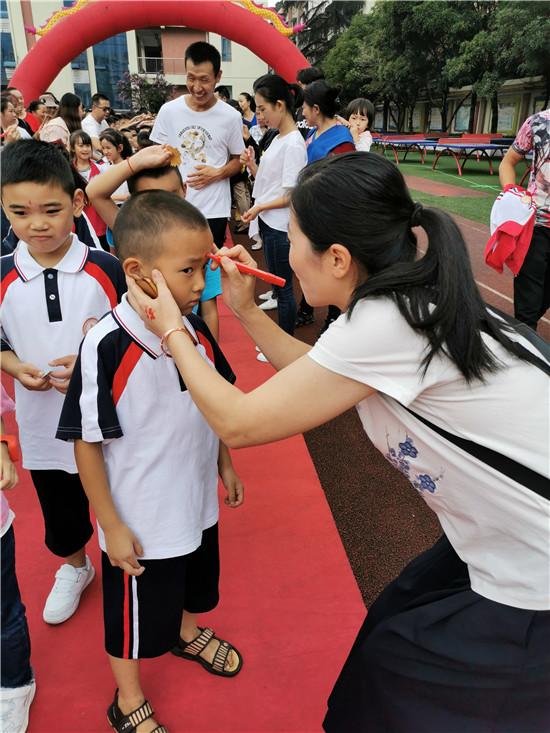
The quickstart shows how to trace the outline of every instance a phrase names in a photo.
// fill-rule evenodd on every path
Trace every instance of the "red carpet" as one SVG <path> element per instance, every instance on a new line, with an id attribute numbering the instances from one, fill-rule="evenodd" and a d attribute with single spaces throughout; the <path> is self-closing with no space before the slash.
<path id="1" fill-rule="evenodd" d="M 157 712 L 157 718 L 173 733 L 308 733 L 320 731 L 327 698 L 364 615 L 364 606 L 303 438 L 299 437 L 272 445 L 234 451 L 234 462 L 246 486 L 245 505 L 234 511 L 222 505 L 220 518 L 222 571 L 221 602 L 217 610 L 201 618 L 241 650 L 245 661 L 242 672 L 234 679 L 221 679 L 208 674 L 198 665 L 169 656 L 143 663 L 143 686 Z M 37 499 L 26 472 L 20 471 L 21 482 L 8 498 L 16 513 L 17 568 L 23 599 L 26 604 L 32 639 L 32 659 L 37 681 L 37 694 L 32 707 L 29 733 L 97 733 L 110 730 L 104 714 L 115 690 L 103 649 L 100 581 L 98 577 L 86 592 L 76 615 L 62 626 L 48 627 L 41 619 L 41 610 L 59 562 L 43 547 L 43 528 Z M 222 306 L 221 343 L 238 377 L 239 388 L 249 391 L 272 373 L 271 366 L 257 362 L 253 344 Z M 90 542 L 90 553 L 98 569 L 97 540 Z"/>

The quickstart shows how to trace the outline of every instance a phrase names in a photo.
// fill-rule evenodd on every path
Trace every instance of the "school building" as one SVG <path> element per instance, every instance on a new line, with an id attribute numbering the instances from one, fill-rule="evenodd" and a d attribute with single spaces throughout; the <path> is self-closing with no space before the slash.
<path id="1" fill-rule="evenodd" d="M 514 136 L 526 118 L 544 108 L 545 96 L 545 88 L 543 76 L 506 80 L 498 92 L 498 125 L 497 132 L 509 136 Z M 452 120 L 447 132 L 460 134 L 468 131 L 471 108 L 471 97 L 466 97 L 471 88 L 467 86 L 460 89 L 452 89 L 449 97 L 448 120 Z M 409 128 L 409 110 L 407 110 L 405 132 L 442 132 L 441 112 L 428 101 L 421 100 L 415 106 L 412 117 L 412 128 Z M 473 133 L 490 133 L 492 112 L 490 98 L 478 98 L 475 104 Z M 375 130 L 383 130 L 383 107 L 376 104 Z M 395 121 L 398 117 L 397 109 L 393 108 L 393 118 L 389 114 L 387 132 L 398 130 Z M 461 103 L 466 98 L 465 103 Z M 457 107 L 458 111 L 454 114 Z"/>
<path id="2" fill-rule="evenodd" d="M 184 53 L 188 45 L 199 40 L 207 41 L 219 49 L 222 59 L 222 82 L 235 98 L 243 91 L 251 93 L 254 80 L 268 71 L 268 66 L 246 48 L 218 35 L 185 27 L 170 27 L 160 26 L 121 33 L 96 44 L 82 53 L 61 71 L 49 88 L 59 99 L 64 92 L 73 92 L 81 98 L 86 106 L 90 105 L 91 96 L 98 91 L 105 93 L 116 108 L 123 108 L 124 104 L 117 96 L 117 83 L 125 72 L 145 74 L 152 80 L 158 72 L 162 72 L 168 81 L 175 87 L 176 95 L 185 91 Z M 24 30 L 30 27 L 40 28 L 62 5 L 71 6 L 71 0 L 9 0 L 0 0 L 1 62 L 1 83 L 7 85 L 15 69 L 35 42 L 35 38 Z"/>

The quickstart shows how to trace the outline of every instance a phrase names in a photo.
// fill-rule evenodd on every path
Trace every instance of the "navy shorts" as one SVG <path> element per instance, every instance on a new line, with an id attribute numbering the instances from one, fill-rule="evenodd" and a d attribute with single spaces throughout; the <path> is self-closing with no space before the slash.
<path id="1" fill-rule="evenodd" d="M 116 658 L 134 659 L 158 657 L 171 650 L 178 642 L 183 609 L 190 613 L 204 613 L 216 607 L 219 599 L 218 585 L 220 568 L 219 561 L 218 528 L 216 524 L 203 531 L 201 545 L 192 553 L 178 557 L 154 560 L 139 560 L 146 569 L 140 576 L 130 576 L 119 568 L 112 566 L 106 553 L 102 553 L 102 569 L 105 645 L 108 654 Z"/>

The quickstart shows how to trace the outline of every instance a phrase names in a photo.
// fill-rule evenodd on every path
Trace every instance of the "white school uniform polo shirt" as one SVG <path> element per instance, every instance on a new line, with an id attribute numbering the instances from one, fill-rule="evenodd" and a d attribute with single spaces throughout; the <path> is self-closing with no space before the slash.
<path id="1" fill-rule="evenodd" d="M 463 450 L 417 419 L 407 408 L 439 428 L 501 454 L 550 480 L 550 379 L 542 370 L 512 355 L 486 334 L 482 338 L 504 367 L 486 376 L 486 382 L 466 382 L 456 367 L 446 356 L 434 356 L 423 378 L 421 367 L 428 341 L 406 323 L 393 300 L 383 297 L 360 300 L 348 321 L 347 314 L 340 315 L 307 355 L 321 366 L 378 390 L 356 407 L 366 432 L 375 446 L 397 470 L 403 473 L 437 516 L 452 546 L 468 567 L 472 589 L 485 598 L 514 607 L 535 610 L 550 610 L 550 502 L 546 497 L 517 482 Z M 376 502 L 376 487 L 366 487 L 371 494 Z"/>
<path id="2" fill-rule="evenodd" d="M 191 109 L 187 103 L 187 95 L 182 95 L 176 99 L 165 103 L 160 109 L 150 136 L 151 140 L 157 143 L 170 145 L 179 149 L 182 161 L 179 167 L 184 182 L 197 165 L 206 165 L 218 168 L 225 166 L 232 155 L 240 155 L 244 148 L 242 129 L 242 116 L 229 105 L 218 100 L 214 106 L 205 111 L 198 112 Z M 186 199 L 200 210 L 207 219 L 229 217 L 231 212 L 230 178 L 226 178 L 199 190 L 187 187 Z"/>
<path id="3" fill-rule="evenodd" d="M 72 244 L 65 256 L 54 268 L 44 268 L 30 255 L 27 243 L 21 240 L 15 252 L 0 259 L 2 273 L 0 317 L 2 326 L 2 350 L 13 350 L 22 362 L 29 362 L 44 370 L 51 360 L 77 352 L 85 332 L 101 319 L 103 315 L 116 305 L 126 287 L 123 271 L 118 260 L 103 250 L 90 249 L 74 235 Z M 54 438 L 65 395 L 52 388 L 46 392 L 28 390 L 15 380 L 16 410 L 24 468 L 37 470 L 54 469 L 77 473 L 72 447 Z"/>
<path id="4" fill-rule="evenodd" d="M 214 525 L 218 519 L 218 439 L 193 401 L 172 359 L 162 354 L 159 339 L 147 329 L 124 295 L 120 304 L 99 323 L 84 339 L 62 412 L 57 435 L 62 440 L 81 439 L 89 443 L 102 442 L 104 458 L 113 501 L 122 520 L 137 536 L 144 550 L 143 559 L 159 559 L 187 555 L 201 544 L 202 531 Z M 182 320 L 198 341 L 197 350 L 208 363 L 232 383 L 235 378 L 230 367 L 204 322 L 198 316 L 190 315 Z M 98 535 L 101 548 L 106 550 L 103 532 L 98 525 Z"/>

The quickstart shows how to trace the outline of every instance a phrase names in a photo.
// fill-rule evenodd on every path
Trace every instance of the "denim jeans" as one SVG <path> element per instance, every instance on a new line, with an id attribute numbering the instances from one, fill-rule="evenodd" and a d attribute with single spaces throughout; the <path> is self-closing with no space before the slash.
<path id="1" fill-rule="evenodd" d="M 33 680 L 33 674 L 30 664 L 30 640 L 24 605 L 21 600 L 15 569 L 15 541 L 13 526 L 1 537 L 1 688 L 15 688 L 25 686 Z"/>
<path id="2" fill-rule="evenodd" d="M 273 229 L 260 218 L 259 223 L 260 235 L 263 243 L 265 259 L 270 272 L 285 279 L 286 283 L 284 287 L 273 286 L 273 295 L 278 301 L 278 312 L 279 326 L 286 332 L 293 336 L 295 324 L 297 308 L 293 290 L 293 272 L 289 263 L 289 256 L 290 244 L 286 232 Z"/>

